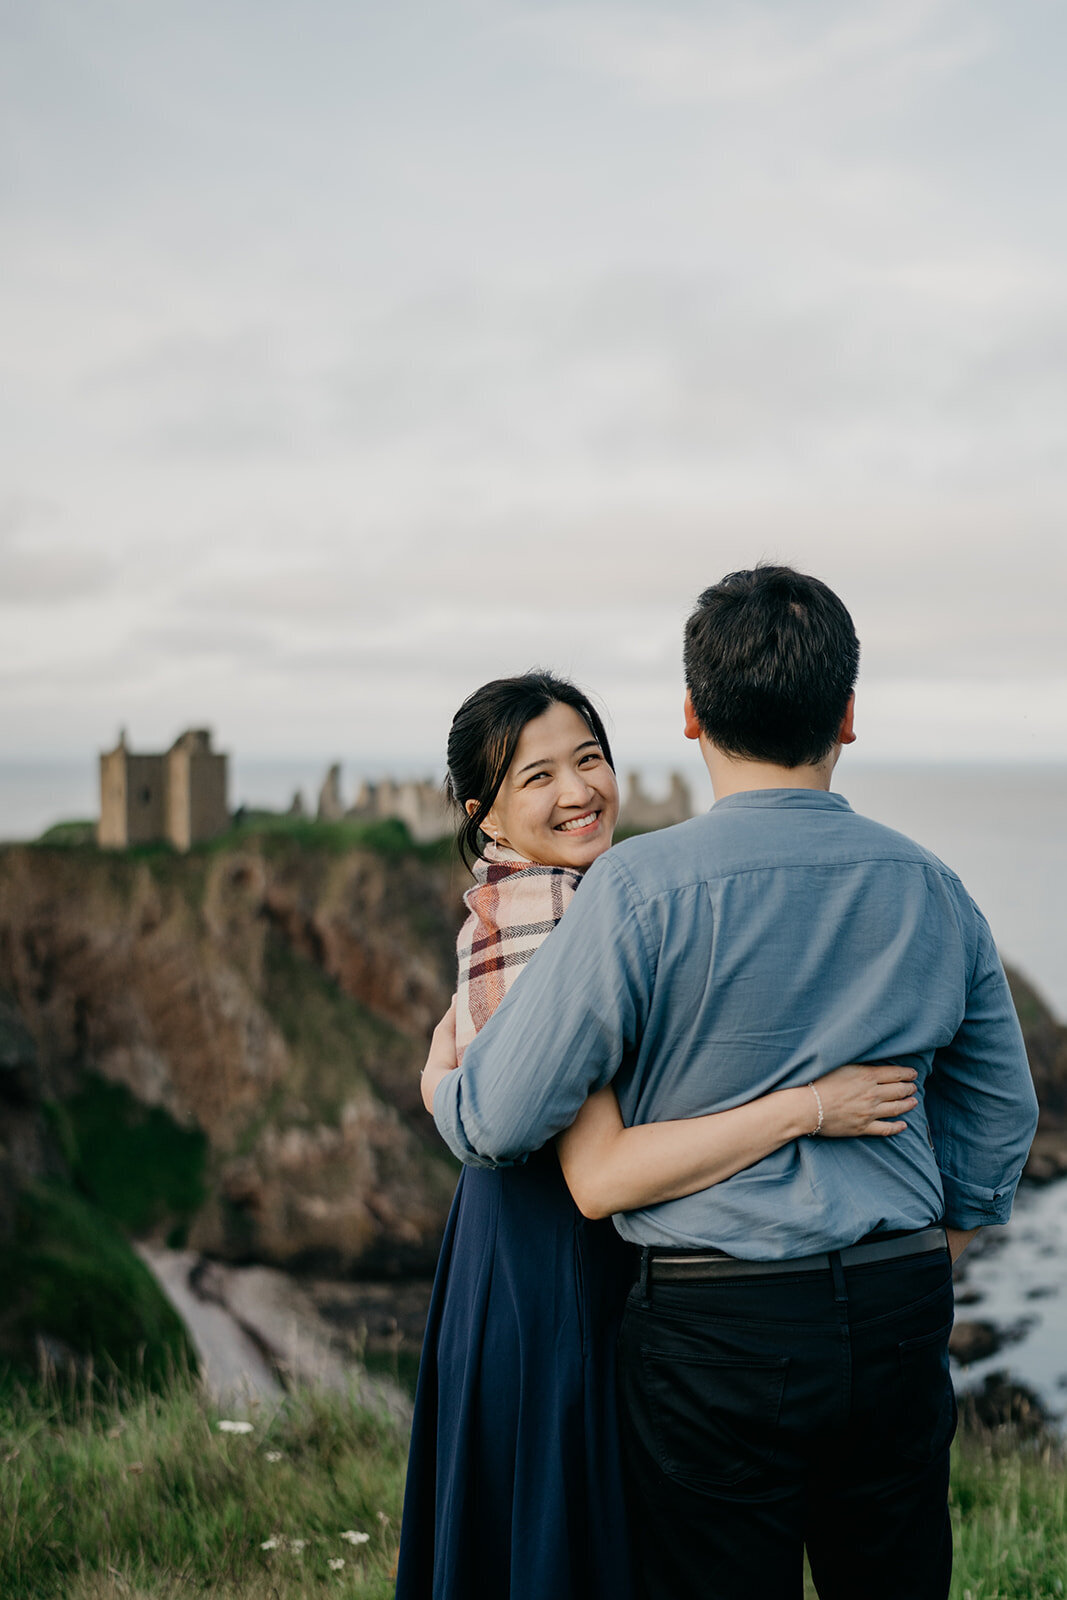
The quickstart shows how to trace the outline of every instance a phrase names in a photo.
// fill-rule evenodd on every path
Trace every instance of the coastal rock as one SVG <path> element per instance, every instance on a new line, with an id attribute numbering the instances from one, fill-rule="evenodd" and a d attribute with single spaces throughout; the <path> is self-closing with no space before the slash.
<path id="1" fill-rule="evenodd" d="M 0 1094 L 78 1108 L 94 1082 L 123 1086 L 134 1103 L 163 1112 L 178 1129 L 199 1130 L 208 1142 L 202 1201 L 182 1225 L 189 1248 L 231 1260 L 315 1267 L 324 1272 L 431 1270 L 456 1174 L 421 1107 L 417 1081 L 431 1027 L 448 1005 L 453 985 L 454 939 L 462 908 L 449 868 L 401 851 L 321 851 L 278 838 L 245 840 L 238 847 L 177 856 L 162 849 L 136 856 L 22 846 L 0 850 L 0 983 L 18 1023 L 0 1027 Z M 18 1169 L 32 1176 L 33 1151 L 18 1154 Z"/>
<path id="2" fill-rule="evenodd" d="M 1059 1022 L 1031 984 L 1017 972 L 1008 967 L 1007 974 L 1013 1000 L 1023 1033 L 1041 1111 L 1043 1129 L 1060 1129 L 1067 1135 L 1067 1027 Z"/>
<path id="3" fill-rule="evenodd" d="M 1046 1183 L 1067 1176 L 1067 1129 L 1040 1126 L 1033 1143 L 1025 1169 L 1025 1178 L 1036 1183 Z"/>
<path id="4" fill-rule="evenodd" d="M 1009 984 L 1022 1028 L 1040 1109 L 1040 1123 L 1025 1170 L 1025 1178 L 1035 1182 L 1048 1182 L 1067 1175 L 1067 1028 L 1058 1021 L 1031 985 L 1015 971 L 1008 969 Z"/>
<path id="5" fill-rule="evenodd" d="M 997 1352 L 1005 1341 L 1001 1332 L 991 1323 L 979 1320 L 956 1320 L 949 1341 L 950 1354 L 963 1366 L 985 1359 Z"/>
<path id="6" fill-rule="evenodd" d="M 1006 1371 L 999 1371 L 986 1376 L 979 1388 L 963 1392 L 958 1399 L 960 1426 L 964 1430 L 981 1434 L 1008 1432 L 1014 1439 L 1041 1439 L 1049 1432 L 1051 1419 L 1037 1394 L 1026 1385 L 1014 1381 Z"/>

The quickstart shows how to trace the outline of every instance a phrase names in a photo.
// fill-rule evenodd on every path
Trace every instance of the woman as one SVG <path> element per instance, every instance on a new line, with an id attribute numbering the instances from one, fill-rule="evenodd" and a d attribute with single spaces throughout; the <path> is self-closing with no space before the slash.
<path id="1" fill-rule="evenodd" d="M 804 1088 L 778 1091 L 748 1105 L 688 1121 L 624 1127 L 612 1089 L 594 1094 L 556 1146 L 534 1153 L 524 1165 L 498 1170 L 464 1168 L 447 1226 L 427 1325 L 415 1408 L 396 1600 L 625 1600 L 631 1592 L 614 1404 L 613 1346 L 618 1316 L 633 1273 L 632 1257 L 606 1217 L 705 1188 L 803 1135 L 850 1136 L 899 1132 L 899 1113 L 913 1108 L 911 1068 L 847 1066 Z M 460 937 L 457 1001 L 436 1032 L 424 1078 L 424 1101 L 499 1003 L 525 963 L 563 914 L 587 867 L 610 846 L 619 797 L 608 742 L 597 711 L 576 687 L 544 672 L 489 683 L 466 700 L 453 721 L 448 744 L 449 794 L 464 816 L 458 844 L 477 881 L 465 898 L 471 913 Z"/>

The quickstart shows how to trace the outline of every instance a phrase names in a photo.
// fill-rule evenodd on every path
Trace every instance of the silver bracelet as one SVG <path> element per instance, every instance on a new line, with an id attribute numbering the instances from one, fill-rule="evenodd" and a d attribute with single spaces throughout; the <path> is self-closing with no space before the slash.
<path id="1" fill-rule="evenodd" d="M 824 1109 L 820 1094 L 813 1081 L 807 1085 L 811 1090 L 815 1098 L 818 1110 L 818 1120 L 816 1126 L 810 1130 L 808 1136 L 813 1137 L 819 1135 L 822 1129 L 824 1121 Z"/>

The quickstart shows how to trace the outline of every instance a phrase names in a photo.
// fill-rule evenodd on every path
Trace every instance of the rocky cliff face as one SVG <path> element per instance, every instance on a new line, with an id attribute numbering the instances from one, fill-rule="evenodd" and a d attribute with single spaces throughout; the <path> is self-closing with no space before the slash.
<path id="1" fill-rule="evenodd" d="M 0 1072 L 0 1241 L 19 1183 L 66 1169 L 87 1194 L 134 1233 L 164 1238 L 218 1258 L 377 1276 L 431 1270 L 456 1174 L 418 1101 L 418 1076 L 429 1032 L 450 998 L 463 873 L 425 852 L 321 846 L 268 835 L 182 858 L 161 850 L 121 856 L 84 848 L 11 847 L 0 851 Z M 1067 1034 L 1022 979 L 1012 978 L 1044 1114 L 1030 1175 L 1045 1178 L 1067 1169 Z"/>
<path id="2" fill-rule="evenodd" d="M 107 1140 L 99 1116 L 101 1086 L 123 1086 L 132 1105 L 154 1109 L 179 1127 L 199 1129 L 207 1140 L 200 1203 L 179 1222 L 190 1247 L 222 1257 L 383 1273 L 431 1266 L 455 1178 L 418 1100 L 418 1076 L 430 1029 L 450 999 L 461 888 L 449 868 L 408 852 L 355 849 L 337 854 L 266 836 L 245 846 L 179 858 L 159 850 L 137 857 L 19 846 L 0 851 L 0 985 L 18 1014 L 5 1032 L 12 1063 L 0 1066 L 5 1103 L 50 1104 L 85 1170 L 101 1159 L 85 1142 Z M 44 1163 L 37 1109 L 25 1114 L 17 1148 L 5 1138 L 7 1168 L 27 1171 Z M 164 1206 L 159 1227 L 176 1223 Z"/>
<path id="3" fill-rule="evenodd" d="M 1026 1169 L 1026 1176 L 1036 1181 L 1046 1181 L 1067 1174 L 1067 1027 L 1058 1022 L 1034 990 L 1019 974 L 1009 971 L 1008 975 L 1016 1010 L 1022 1026 L 1040 1109 L 1040 1122 Z"/>

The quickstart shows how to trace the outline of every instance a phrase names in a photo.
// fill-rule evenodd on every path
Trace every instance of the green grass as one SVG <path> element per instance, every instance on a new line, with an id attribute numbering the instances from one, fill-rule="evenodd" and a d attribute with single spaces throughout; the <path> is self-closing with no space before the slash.
<path id="1" fill-rule="evenodd" d="M 97 822 L 89 820 L 72 820 L 54 824 L 42 833 L 37 842 L 42 845 L 65 847 L 95 845 Z"/>
<path id="2" fill-rule="evenodd" d="M 291 1600 L 319 1594 L 382 1600 L 392 1593 L 405 1455 L 404 1429 L 383 1410 L 375 1412 L 351 1397 L 308 1390 L 250 1413 L 254 1430 L 242 1436 L 219 1432 L 220 1413 L 193 1381 L 176 1379 L 166 1393 L 119 1401 L 84 1383 L 72 1404 L 55 1386 L 35 1399 L 17 1393 L 0 1402 L 0 1592 L 6 1600 L 122 1600 L 131 1597 L 211 1596 L 215 1600 Z M 370 1536 L 358 1545 L 341 1537 L 347 1531 Z"/>
<path id="3" fill-rule="evenodd" d="M 306 1600 L 325 1594 L 383 1600 L 392 1595 L 403 1486 L 406 1428 L 384 1409 L 370 1408 L 356 1396 L 301 1390 L 276 1405 L 251 1408 L 252 1431 L 241 1436 L 219 1431 L 220 1413 L 193 1378 L 175 1376 L 162 1394 L 117 1395 L 86 1379 L 65 1388 L 54 1379 L 34 1395 L 0 1385 L 0 1594 L 8 1600 L 169 1600 L 195 1595 L 217 1600 Z M 1064 1595 L 1067 1565 L 1067 1468 L 1053 1446 L 962 1435 L 954 1451 L 952 1500 L 956 1555 L 952 1600 L 1055 1600 Z M 347 1531 L 370 1536 L 357 1546 L 341 1537 Z"/>
<path id="4" fill-rule="evenodd" d="M 1067 1465 L 1051 1444 L 1022 1443 L 1015 1449 L 985 1439 L 963 1435 L 955 1449 L 951 1498 L 955 1539 L 953 1600 L 1040 1600 L 1067 1595 Z"/>
<path id="5" fill-rule="evenodd" d="M 343 818 L 333 823 L 258 810 L 247 810 L 225 831 L 192 847 L 185 859 L 244 847 L 256 841 L 267 854 L 276 854 L 290 846 L 337 856 L 355 849 L 365 849 L 388 858 L 414 857 L 429 864 L 448 863 L 457 857 L 452 836 L 425 843 L 415 843 L 405 823 L 398 818 L 362 820 Z M 54 824 L 33 842 L 33 848 L 61 848 L 86 854 L 111 856 L 120 859 L 157 861 L 170 856 L 182 857 L 168 841 L 162 839 L 130 846 L 123 851 L 101 851 L 96 843 L 96 822 L 71 821 Z"/>

